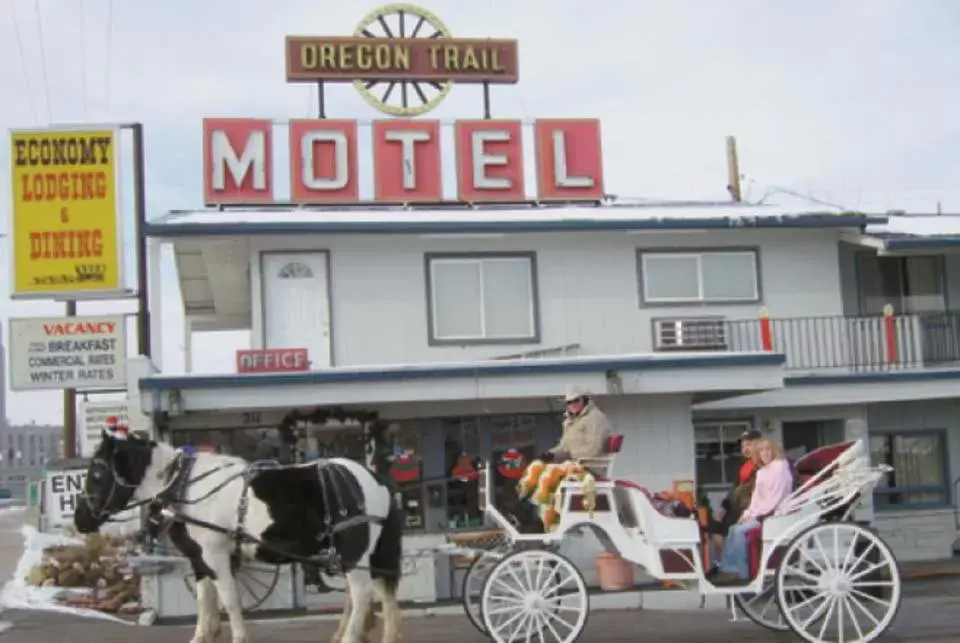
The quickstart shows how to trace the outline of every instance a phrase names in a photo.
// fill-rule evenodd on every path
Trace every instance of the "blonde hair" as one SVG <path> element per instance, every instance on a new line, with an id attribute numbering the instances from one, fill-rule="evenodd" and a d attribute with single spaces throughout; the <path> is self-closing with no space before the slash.
<path id="1" fill-rule="evenodd" d="M 754 452 L 756 455 L 758 462 L 762 462 L 760 458 L 760 453 L 764 446 L 769 446 L 773 455 L 773 460 L 780 460 L 784 459 L 784 454 L 782 446 L 775 440 L 768 438 L 761 438 L 756 444 L 754 448 Z"/>

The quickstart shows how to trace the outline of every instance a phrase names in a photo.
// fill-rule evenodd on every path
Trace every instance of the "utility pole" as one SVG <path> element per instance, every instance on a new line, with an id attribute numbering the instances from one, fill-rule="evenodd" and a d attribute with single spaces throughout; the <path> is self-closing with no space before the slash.
<path id="1" fill-rule="evenodd" d="M 726 157 L 728 177 L 727 189 L 734 203 L 740 203 L 742 200 L 739 166 L 736 145 L 736 140 L 734 136 L 726 136 Z"/>

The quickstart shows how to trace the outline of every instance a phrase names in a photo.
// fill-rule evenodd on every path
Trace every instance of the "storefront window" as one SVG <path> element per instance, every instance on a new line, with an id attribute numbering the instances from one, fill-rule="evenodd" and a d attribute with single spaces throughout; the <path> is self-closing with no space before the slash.
<path id="1" fill-rule="evenodd" d="M 493 490 L 495 501 L 498 506 L 508 506 L 517 497 L 516 485 L 527 464 L 536 457 L 536 417 L 527 415 L 507 416 L 491 418 L 492 438 Z"/>
<path id="2" fill-rule="evenodd" d="M 393 459 L 389 473 L 400 489 L 406 516 L 406 529 L 421 529 L 425 526 L 424 505 L 424 490 L 422 478 L 421 438 L 419 428 L 413 425 L 404 425 L 390 434 L 393 444 Z"/>
<path id="3" fill-rule="evenodd" d="M 477 418 L 453 418 L 444 421 L 445 474 L 447 478 L 447 527 L 452 528 L 476 527 L 483 525 L 483 516 L 479 509 L 477 481 L 469 476 L 475 471 L 474 462 L 480 455 L 478 423 Z"/>

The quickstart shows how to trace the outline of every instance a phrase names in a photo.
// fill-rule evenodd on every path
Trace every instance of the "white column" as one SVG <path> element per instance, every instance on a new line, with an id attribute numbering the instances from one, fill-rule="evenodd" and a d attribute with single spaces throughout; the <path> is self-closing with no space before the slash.
<path id="1" fill-rule="evenodd" d="M 150 304 L 151 336 L 151 347 L 152 361 L 155 367 L 159 372 L 163 372 L 163 302 L 161 266 L 161 262 L 163 243 L 160 239 L 147 238 L 148 264 L 148 291 Z"/>
<path id="2" fill-rule="evenodd" d="M 185 373 L 193 373 L 192 354 L 192 349 L 193 321 L 190 317 L 185 317 L 184 324 L 184 335 L 183 339 L 184 355 L 184 363 Z"/>

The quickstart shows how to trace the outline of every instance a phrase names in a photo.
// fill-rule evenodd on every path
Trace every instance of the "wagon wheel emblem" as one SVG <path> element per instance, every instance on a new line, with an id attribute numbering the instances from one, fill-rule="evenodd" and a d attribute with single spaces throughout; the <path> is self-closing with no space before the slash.
<path id="1" fill-rule="evenodd" d="M 454 84 L 450 81 L 407 81 L 355 80 L 354 85 L 366 102 L 381 112 L 397 116 L 414 116 L 426 113 L 438 106 L 448 95 Z M 434 39 L 451 37 L 449 30 L 437 16 L 427 10 L 412 4 L 399 3 L 383 6 L 373 11 L 363 18 L 354 33 L 354 37 L 379 38 L 412 38 Z"/>

